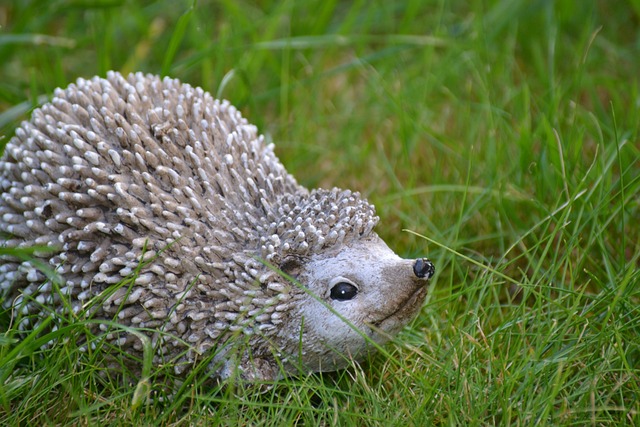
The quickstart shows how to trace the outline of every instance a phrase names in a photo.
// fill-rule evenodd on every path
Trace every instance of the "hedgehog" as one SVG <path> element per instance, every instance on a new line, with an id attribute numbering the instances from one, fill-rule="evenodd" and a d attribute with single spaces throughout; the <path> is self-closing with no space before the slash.
<path id="1" fill-rule="evenodd" d="M 155 364 L 171 362 L 176 375 L 188 374 L 198 360 L 209 358 L 211 377 L 226 379 L 234 375 L 249 381 L 273 380 L 301 372 L 334 371 L 357 361 L 402 329 L 420 310 L 435 266 L 426 258 L 402 259 L 373 230 L 379 220 L 374 207 L 356 192 L 336 188 L 307 190 L 289 174 L 274 153 L 274 147 L 227 101 L 219 101 L 203 90 L 170 78 L 137 73 L 126 76 L 110 71 L 105 78 L 79 79 L 65 89 L 56 89 L 50 102 L 33 111 L 30 121 L 22 122 L 6 145 L 0 164 L 0 291 L 4 306 L 20 319 L 21 330 L 33 328 L 48 316 L 64 315 L 106 320 L 95 324 L 97 335 L 126 354 L 142 355 L 143 345 L 137 334 L 125 332 L 133 327 L 150 337 Z M 16 251 L 33 249 L 30 257 L 16 256 Z M 114 322 L 127 328 L 115 331 Z"/>

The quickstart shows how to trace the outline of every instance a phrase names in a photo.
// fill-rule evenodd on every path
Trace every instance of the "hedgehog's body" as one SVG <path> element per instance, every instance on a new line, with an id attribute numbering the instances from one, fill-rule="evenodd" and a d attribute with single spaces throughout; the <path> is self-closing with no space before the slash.
<path id="1" fill-rule="evenodd" d="M 6 256 L 0 258 L 0 288 L 8 306 L 12 305 L 24 314 L 25 327 L 49 307 L 59 311 L 70 308 L 60 300 L 66 298 L 75 312 L 84 313 L 89 301 L 101 295 L 101 304 L 89 311 L 96 319 L 115 319 L 124 325 L 154 329 L 158 357 L 177 362 L 176 370 L 185 370 L 199 353 L 218 351 L 219 375 L 228 376 L 238 363 L 246 378 L 277 378 L 276 357 L 284 361 L 285 371 L 295 369 L 286 361 L 296 357 L 309 370 L 332 370 L 344 365 L 343 355 L 359 357 L 369 346 L 353 325 L 379 343 L 414 316 L 426 291 L 425 281 L 433 272 L 430 262 L 401 260 L 371 231 L 378 221 L 373 208 L 356 193 L 334 189 L 307 191 L 289 175 L 260 135 L 229 103 L 216 101 L 209 94 L 174 80 L 136 74 L 125 78 L 113 72 L 105 79 L 80 80 L 65 90 L 56 91 L 54 100 L 35 111 L 7 145 L 0 166 L 0 232 L 5 234 L 3 246 L 10 248 L 48 247 L 36 253 L 36 261 Z M 241 360 L 225 364 L 225 342 L 239 334 L 248 338 L 248 349 Z M 107 338 L 131 352 L 142 350 L 136 336 L 112 334 Z M 297 279 L 305 289 L 283 278 L 278 269 Z M 345 323 L 327 305 L 351 323 Z M 133 283 L 122 281 L 135 276 Z"/>

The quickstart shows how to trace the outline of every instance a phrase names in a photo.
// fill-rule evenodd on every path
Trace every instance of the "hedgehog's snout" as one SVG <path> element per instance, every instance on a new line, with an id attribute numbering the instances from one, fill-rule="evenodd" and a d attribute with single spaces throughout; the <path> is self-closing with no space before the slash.
<path id="1" fill-rule="evenodd" d="M 435 268 L 432 262 L 425 258 L 419 258 L 414 262 L 413 267 L 413 271 L 416 277 L 423 279 L 429 279 L 433 276 L 435 272 Z"/>

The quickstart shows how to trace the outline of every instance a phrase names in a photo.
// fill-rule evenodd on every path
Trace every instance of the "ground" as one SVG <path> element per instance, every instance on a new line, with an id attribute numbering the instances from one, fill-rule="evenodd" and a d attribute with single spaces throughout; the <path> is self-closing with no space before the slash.
<path id="1" fill-rule="evenodd" d="M 163 399 L 154 367 L 138 383 L 123 384 L 99 374 L 98 354 L 80 352 L 74 340 L 85 326 L 73 322 L 39 339 L 35 332 L 20 340 L 7 312 L 0 319 L 0 424 L 333 425 L 640 425 L 640 272 L 640 203 L 639 130 L 640 7 L 638 1 L 511 1 L 507 0 L 305 1 L 127 1 L 123 0 L 11 1 L 0 4 L 0 146 L 5 143 L 28 112 L 60 86 L 113 69 L 171 75 L 230 100 L 273 142 L 282 161 L 305 187 L 342 187 L 360 191 L 376 206 L 381 219 L 377 231 L 395 251 L 406 257 L 429 256 L 438 270 L 420 315 L 394 342 L 366 363 L 332 374 L 289 379 L 261 389 L 214 386 L 195 375 L 170 399 Z M 39 344 L 63 336 L 68 337 L 43 353 Z"/>

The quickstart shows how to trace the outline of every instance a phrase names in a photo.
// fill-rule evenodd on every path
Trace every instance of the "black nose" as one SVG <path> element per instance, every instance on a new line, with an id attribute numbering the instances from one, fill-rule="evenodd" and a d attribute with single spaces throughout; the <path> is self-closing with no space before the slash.
<path id="1" fill-rule="evenodd" d="M 429 279 L 433 276 L 435 272 L 435 268 L 433 264 L 429 260 L 425 258 L 421 258 L 416 260 L 413 267 L 414 274 L 419 278 L 425 278 Z"/>

